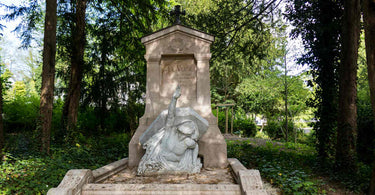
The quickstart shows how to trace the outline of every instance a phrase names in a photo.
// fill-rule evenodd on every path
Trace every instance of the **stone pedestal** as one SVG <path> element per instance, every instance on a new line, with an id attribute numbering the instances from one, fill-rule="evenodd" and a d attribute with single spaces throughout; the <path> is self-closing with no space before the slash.
<path id="1" fill-rule="evenodd" d="M 147 77 L 146 104 L 145 113 L 140 120 L 140 124 L 131 140 L 129 144 L 129 167 L 136 167 L 144 153 L 139 142 L 139 138 L 148 127 L 163 110 L 167 109 L 171 97 L 177 85 L 181 85 L 182 94 L 177 103 L 177 107 L 190 107 L 209 122 L 209 127 L 207 131 L 199 141 L 199 153 L 203 159 L 203 166 L 207 168 L 223 168 L 227 166 L 227 150 L 225 141 L 218 127 L 216 117 L 212 114 L 211 107 L 209 65 L 209 61 L 211 57 L 210 48 L 211 43 L 214 41 L 214 37 L 205 33 L 180 25 L 175 25 L 156 32 L 150 35 L 143 37 L 141 41 L 145 45 L 146 49 L 145 59 L 147 60 Z"/>

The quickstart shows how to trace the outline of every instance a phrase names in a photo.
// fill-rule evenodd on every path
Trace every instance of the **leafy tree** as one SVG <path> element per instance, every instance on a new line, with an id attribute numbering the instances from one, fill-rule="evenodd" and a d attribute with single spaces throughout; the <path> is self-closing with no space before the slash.
<path id="1" fill-rule="evenodd" d="M 10 13 L 2 16 L 0 16 L 0 20 L 13 20 L 21 16 L 23 22 L 22 22 L 13 30 L 20 33 L 20 37 L 22 41 L 22 48 L 29 48 L 34 40 L 37 43 L 36 35 L 41 31 L 42 27 L 43 16 L 42 5 L 41 1 L 37 0 L 25 0 L 21 6 L 13 6 L 15 5 L 8 6 L 4 4 L 0 3 L 0 6 L 4 7 L 11 12 Z M 0 26 L 6 26 L 1 24 L 0 24 Z"/>
<path id="2" fill-rule="evenodd" d="M 276 132 L 284 138 L 286 139 L 287 133 L 285 127 L 286 123 L 285 111 L 285 79 L 288 84 L 287 91 L 288 89 L 288 109 L 287 116 L 293 121 L 294 118 L 306 112 L 308 108 L 306 104 L 306 100 L 311 94 L 304 84 L 303 75 L 285 77 L 277 67 L 271 71 L 269 70 L 265 71 L 266 73 L 255 75 L 245 79 L 241 84 L 239 84 L 236 90 L 237 104 L 244 109 L 245 112 L 255 113 L 264 115 L 267 119 L 267 121 L 272 122 L 281 127 L 276 130 L 284 132 Z M 275 123 L 284 123 L 283 127 Z M 293 130 L 293 128 L 289 127 L 287 128 Z"/>
<path id="3" fill-rule="evenodd" d="M 291 36 L 296 37 L 301 36 L 306 52 L 297 62 L 304 65 L 309 65 L 313 78 L 313 82 L 309 82 L 311 87 L 315 85 L 315 97 L 311 100 L 310 105 L 316 108 L 315 117 L 317 118 L 317 122 L 314 127 L 316 133 L 318 154 L 321 160 L 326 160 L 334 156 L 335 152 L 336 134 L 337 108 L 338 84 L 337 69 L 340 57 L 340 46 L 342 7 L 342 2 L 334 0 L 288 0 L 286 12 L 286 16 L 294 27 Z"/>
<path id="4" fill-rule="evenodd" d="M 144 48 L 138 39 L 145 35 L 152 32 L 152 27 L 156 24 L 159 17 L 166 14 L 166 4 L 163 0 L 153 1 L 113 1 L 104 1 L 100 3 L 94 2 L 90 3 L 87 19 L 87 34 L 88 40 L 85 59 L 87 64 L 82 85 L 82 105 L 83 111 L 90 106 L 95 108 L 96 114 L 100 122 L 98 129 L 104 130 L 106 127 L 105 122 L 111 111 L 115 112 L 119 109 L 128 110 L 128 114 L 131 127 L 122 127 L 125 129 L 135 129 L 137 119 L 141 114 L 138 108 L 145 90 L 146 73 L 144 57 Z"/>
<path id="5" fill-rule="evenodd" d="M 4 69 L 4 65 L 0 56 L 0 158 L 4 157 L 3 156 L 3 149 L 5 144 L 4 135 L 3 115 L 3 81 L 2 70 Z M 2 38 L 2 35 L 0 35 L 0 38 Z M 1 52 L 1 47 L 0 50 Z"/>
<path id="6" fill-rule="evenodd" d="M 282 105 L 282 86 L 281 78 L 277 75 L 280 75 L 280 71 L 274 68 L 274 70 L 270 71 L 265 71 L 266 73 L 261 74 L 257 75 L 253 75 L 245 79 L 242 83 L 237 86 L 236 90 L 236 94 L 238 98 L 237 105 L 242 108 L 247 112 L 255 113 L 265 115 L 267 119 L 270 119 L 276 115 L 277 116 L 280 114 Z"/>
<path id="7" fill-rule="evenodd" d="M 370 0 L 364 0 L 363 3 L 364 22 L 366 42 L 366 52 L 368 72 L 368 78 L 370 89 L 372 109 L 373 111 L 373 115 L 375 118 L 375 34 L 375 2 L 374 2 Z M 372 178 L 371 180 L 369 194 L 375 194 L 375 164 L 373 165 L 372 174 Z M 375 123 L 375 119 L 374 117 L 374 121 Z"/>
<path id="8" fill-rule="evenodd" d="M 76 4 L 75 13 L 75 19 L 74 24 L 72 30 L 72 41 L 71 60 L 70 75 L 69 88 L 67 96 L 65 101 L 63 113 L 63 124 L 66 119 L 66 128 L 67 130 L 71 129 L 75 129 L 77 123 L 77 119 L 81 89 L 81 84 L 83 76 L 84 60 L 84 47 L 86 42 L 85 37 L 86 18 L 85 18 L 87 2 L 86 0 L 78 0 Z"/>
<path id="9" fill-rule="evenodd" d="M 234 96 L 236 87 L 251 73 L 255 73 L 263 67 L 275 65 L 277 58 L 282 55 L 278 40 L 272 35 L 283 30 L 284 26 L 277 18 L 278 13 L 277 6 L 279 2 L 274 0 L 268 1 L 242 1 L 238 0 L 222 1 L 211 1 L 207 0 L 196 4 L 191 0 L 179 1 L 186 10 L 188 15 L 181 21 L 195 28 L 200 29 L 215 36 L 215 41 L 212 47 L 212 56 L 210 70 L 213 102 L 217 103 L 236 100 Z"/>

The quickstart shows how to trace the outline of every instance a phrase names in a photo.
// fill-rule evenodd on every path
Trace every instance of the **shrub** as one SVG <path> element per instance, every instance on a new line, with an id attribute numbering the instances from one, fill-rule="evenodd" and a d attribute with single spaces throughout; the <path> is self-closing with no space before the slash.
<path id="1" fill-rule="evenodd" d="M 236 119 L 238 120 L 234 120 L 234 122 L 233 127 L 235 131 L 240 131 L 242 132 L 244 136 L 249 137 L 254 137 L 257 131 L 256 132 L 256 127 L 255 123 L 247 119 Z"/>
<path id="2" fill-rule="evenodd" d="M 36 122 L 38 118 L 39 104 L 39 97 L 35 96 L 28 97 L 26 96 L 18 96 L 15 98 L 4 102 L 3 108 L 4 118 L 4 127 L 6 132 L 11 133 L 23 131 L 33 131 L 36 127 Z"/>
<path id="3" fill-rule="evenodd" d="M 256 133 L 256 126 L 254 122 L 249 119 L 246 119 L 246 117 L 236 115 L 234 120 L 233 123 L 233 132 L 236 134 L 240 134 L 247 137 L 254 137 Z M 226 117 L 225 110 L 221 109 L 218 114 L 218 126 L 222 133 L 225 133 L 225 121 Z M 230 110 L 228 112 L 228 133 L 230 133 L 231 124 L 232 120 L 232 114 Z M 217 115 L 216 111 L 212 111 L 216 117 Z"/>
<path id="4" fill-rule="evenodd" d="M 264 128 L 264 130 L 271 139 L 278 139 L 283 138 L 282 128 L 280 123 L 278 121 L 274 120 L 269 120 L 268 119 L 267 124 Z"/>
<path id="5" fill-rule="evenodd" d="M 264 133 L 266 132 L 263 131 L 257 131 L 255 137 L 256 138 L 266 139 L 270 139 L 268 135 Z"/>
<path id="6" fill-rule="evenodd" d="M 287 132 L 288 134 L 288 140 L 295 140 L 299 139 L 304 135 L 301 129 L 297 128 L 293 121 L 288 121 L 288 131 L 286 132 L 285 129 L 285 120 L 281 121 L 275 120 L 269 120 L 268 119 L 267 124 L 264 129 L 267 133 L 267 134 L 271 139 L 284 140 L 286 139 L 286 134 Z"/>

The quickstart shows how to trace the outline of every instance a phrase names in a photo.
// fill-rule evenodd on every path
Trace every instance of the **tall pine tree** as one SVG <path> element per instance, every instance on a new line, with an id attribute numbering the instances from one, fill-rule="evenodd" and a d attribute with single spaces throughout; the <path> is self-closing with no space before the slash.
<path id="1" fill-rule="evenodd" d="M 57 6 L 57 0 L 46 0 L 46 10 L 44 32 L 43 60 L 42 85 L 41 91 L 40 108 L 41 135 L 41 152 L 49 154 L 50 148 L 50 138 L 52 118 L 52 114 L 54 95 L 53 97 L 54 91 L 55 65 L 56 45 L 56 40 Z"/>

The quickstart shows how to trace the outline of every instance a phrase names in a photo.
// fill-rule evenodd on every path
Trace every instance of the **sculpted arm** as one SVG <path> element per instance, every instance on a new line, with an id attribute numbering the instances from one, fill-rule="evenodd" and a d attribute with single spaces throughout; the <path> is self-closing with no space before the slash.
<path id="1" fill-rule="evenodd" d="M 172 99 L 168 109 L 168 113 L 166 121 L 166 128 L 172 127 L 174 123 L 174 121 L 176 114 L 176 106 L 177 100 L 181 95 L 181 90 L 179 85 L 178 85 L 172 97 Z"/>

